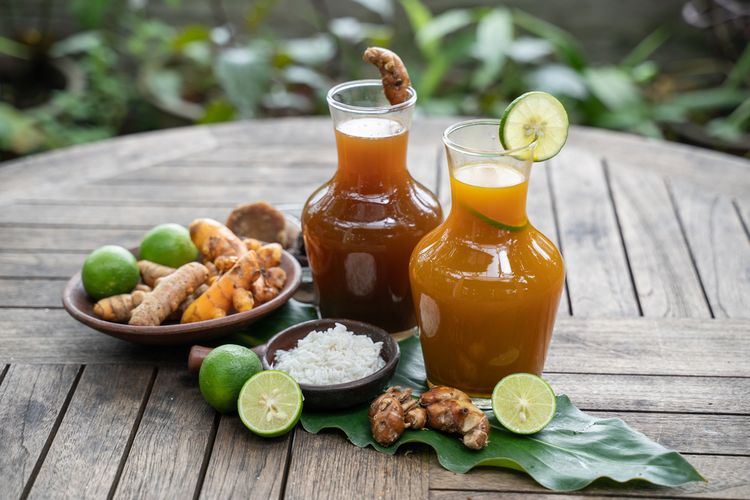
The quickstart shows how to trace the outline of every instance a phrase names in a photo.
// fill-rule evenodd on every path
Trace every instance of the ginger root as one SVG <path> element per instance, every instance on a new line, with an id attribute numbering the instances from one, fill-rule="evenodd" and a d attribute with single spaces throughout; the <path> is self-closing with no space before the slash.
<path id="1" fill-rule="evenodd" d="M 207 218 L 202 218 L 194 220 L 190 225 L 189 229 L 192 241 L 200 251 L 204 261 L 209 262 L 214 262 L 219 256 L 228 255 L 240 257 L 248 252 L 243 242 L 226 226 L 215 220 Z"/>
<path id="2" fill-rule="evenodd" d="M 157 280 L 173 273 L 175 269 L 171 267 L 162 265 L 157 263 L 145 260 L 137 261 L 143 282 L 148 286 L 153 288 L 156 284 Z"/>
<path id="3" fill-rule="evenodd" d="M 376 66 L 380 72 L 385 95 L 392 106 L 407 101 L 410 97 L 408 90 L 411 82 L 408 73 L 404 64 L 398 55 L 388 49 L 377 47 L 370 47 L 365 50 L 363 57 L 364 60 Z"/>
<path id="4" fill-rule="evenodd" d="M 368 414 L 374 439 L 383 446 L 389 446 L 399 438 L 405 429 L 410 429 L 418 430 L 423 428 L 427 419 L 425 410 L 419 406 L 418 400 L 413 398 L 411 389 L 402 390 L 398 387 L 390 387 L 371 404 Z"/>
<path id="5" fill-rule="evenodd" d="M 132 312 L 129 324 L 140 326 L 158 326 L 171 314 L 176 311 L 184 300 L 206 281 L 208 274 L 206 267 L 195 261 L 182 266 L 171 274 L 160 279 L 153 291 L 145 295 L 142 301 Z"/>
<path id="6" fill-rule="evenodd" d="M 94 313 L 102 319 L 107 321 L 120 322 L 127 322 L 131 317 L 132 311 L 141 303 L 148 292 L 140 290 L 136 290 L 130 293 L 115 295 L 100 300 L 94 305 L 93 309 Z"/>
<path id="7" fill-rule="evenodd" d="M 457 389 L 443 386 L 438 386 L 424 393 L 420 398 L 420 403 L 427 411 L 428 426 L 435 429 L 451 433 L 457 433 L 462 435 L 464 445 L 472 449 L 481 449 L 487 446 L 490 427 L 487 415 L 473 404 L 469 396 Z"/>
<path id="8" fill-rule="evenodd" d="M 183 314 L 181 322 L 188 323 L 219 318 L 226 316 L 234 304 L 234 292 L 239 289 L 248 290 L 254 281 L 260 276 L 261 268 L 257 254 L 251 251 L 243 255 L 230 270 L 213 282 L 209 287 L 207 291 L 190 304 Z"/>

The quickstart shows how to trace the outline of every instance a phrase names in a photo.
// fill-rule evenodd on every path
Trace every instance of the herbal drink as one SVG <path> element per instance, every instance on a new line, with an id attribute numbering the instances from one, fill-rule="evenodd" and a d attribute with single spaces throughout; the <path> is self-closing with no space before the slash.
<path id="1" fill-rule="evenodd" d="M 429 384 L 457 387 L 473 396 L 488 397 L 497 382 L 509 373 L 522 372 L 541 374 L 550 340 L 564 280 L 563 260 L 554 244 L 527 221 L 526 202 L 531 161 L 513 158 L 483 144 L 497 139 L 497 122 L 475 121 L 459 129 L 445 132 L 451 178 L 452 208 L 445 222 L 425 237 L 416 247 L 410 265 L 411 284 Z"/>
<path id="2" fill-rule="evenodd" d="M 436 199 L 432 193 L 410 176 L 406 164 L 408 130 L 413 102 L 391 108 L 381 103 L 382 85 L 378 80 L 365 82 L 379 106 L 345 105 L 336 100 L 331 104 L 339 163 L 337 171 L 333 178 L 313 193 L 307 202 L 302 217 L 304 239 L 322 314 L 326 317 L 341 317 L 373 323 L 394 334 L 412 328 L 416 323 L 411 297 L 408 268 L 410 256 L 417 242 L 440 222 L 442 215 Z"/>

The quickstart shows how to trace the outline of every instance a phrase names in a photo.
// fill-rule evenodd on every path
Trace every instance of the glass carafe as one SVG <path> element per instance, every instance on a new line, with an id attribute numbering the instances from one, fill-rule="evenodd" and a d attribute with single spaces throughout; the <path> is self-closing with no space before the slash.
<path id="1" fill-rule="evenodd" d="M 408 276 L 409 258 L 417 242 L 443 219 L 437 198 L 424 186 L 411 177 L 406 166 L 408 136 L 417 93 L 410 89 L 410 99 L 398 105 L 390 105 L 384 96 L 380 80 L 360 80 L 337 85 L 328 93 L 328 102 L 333 120 L 338 156 L 338 168 L 333 178 L 315 191 L 307 201 L 302 214 L 303 235 L 322 316 L 360 320 L 377 325 L 392 333 L 408 331 L 416 325 Z"/>
<path id="2" fill-rule="evenodd" d="M 416 247 L 410 263 L 410 278 L 429 384 L 456 387 L 476 397 L 488 397 L 497 381 L 510 373 L 521 372 L 541 374 L 549 345 L 564 281 L 563 259 L 555 245 L 528 221 L 526 213 L 527 188 L 532 164 L 530 150 L 503 151 L 498 138 L 498 120 L 473 120 L 448 127 L 443 136 L 449 166 L 452 200 L 451 211 L 444 223 L 426 236 Z"/>

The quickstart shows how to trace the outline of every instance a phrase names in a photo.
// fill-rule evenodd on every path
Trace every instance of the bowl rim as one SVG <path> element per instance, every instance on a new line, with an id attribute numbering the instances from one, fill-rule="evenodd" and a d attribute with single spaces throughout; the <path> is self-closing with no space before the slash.
<path id="1" fill-rule="evenodd" d="M 276 298 L 246 312 L 239 312 L 219 318 L 184 324 L 180 323 L 154 326 L 138 326 L 107 321 L 87 313 L 75 305 L 71 298 L 75 293 L 78 286 L 82 287 L 81 272 L 76 272 L 68 281 L 64 289 L 62 297 L 63 307 L 73 318 L 86 325 L 103 332 L 116 332 L 120 334 L 136 335 L 146 337 L 173 334 L 199 333 L 219 328 L 227 328 L 240 325 L 251 319 L 259 318 L 271 312 L 285 303 L 295 294 L 301 283 L 302 273 L 301 264 L 288 252 L 282 249 L 282 261 L 286 261 L 291 267 L 293 272 Z M 127 249 L 137 257 L 137 247 Z"/>
<path id="2" fill-rule="evenodd" d="M 340 318 L 317 318 L 293 325 L 276 334 L 266 342 L 262 360 L 265 369 L 274 369 L 268 361 L 268 355 L 269 347 L 279 338 L 292 332 L 303 328 L 312 327 L 300 340 L 313 331 L 314 327 L 324 322 L 340 323 L 345 325 L 354 335 L 366 335 L 356 332 L 352 328 L 361 327 L 384 335 L 384 348 L 386 343 L 391 344 L 394 348 L 394 356 L 389 360 L 385 360 L 385 365 L 373 373 L 362 378 L 347 382 L 328 385 L 317 385 L 298 383 L 303 391 L 316 392 L 324 392 L 355 389 L 373 382 L 377 381 L 387 373 L 393 366 L 398 364 L 400 360 L 400 346 L 390 333 L 375 325 L 355 320 Z"/>

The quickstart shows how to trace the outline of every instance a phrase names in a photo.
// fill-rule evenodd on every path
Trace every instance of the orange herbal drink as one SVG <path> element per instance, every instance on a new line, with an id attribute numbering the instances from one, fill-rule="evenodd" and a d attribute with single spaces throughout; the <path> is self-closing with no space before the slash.
<path id="1" fill-rule="evenodd" d="M 410 263 L 410 278 L 429 384 L 454 386 L 476 397 L 489 397 L 495 384 L 506 375 L 517 372 L 541 374 L 549 345 L 564 281 L 563 261 L 555 245 L 528 222 L 526 214 L 526 201 L 531 160 L 518 159 L 502 151 L 497 138 L 497 121 L 478 120 L 454 125 L 444 134 L 451 178 L 452 208 L 445 222 L 425 237 L 416 247 Z M 514 155 L 524 157 L 526 152 L 515 151 Z"/>
<path id="2" fill-rule="evenodd" d="M 379 79 L 345 83 L 332 89 L 328 96 L 334 122 L 338 157 L 338 169 L 333 178 L 314 192 L 307 201 L 302 216 L 303 234 L 321 312 L 324 317 L 356 319 L 377 325 L 392 333 L 400 333 L 416 326 L 409 281 L 409 259 L 417 241 L 438 225 L 442 217 L 438 202 L 431 192 L 412 178 L 407 169 L 406 160 L 409 126 L 416 95 L 407 102 L 393 106 L 386 103 Z"/>

